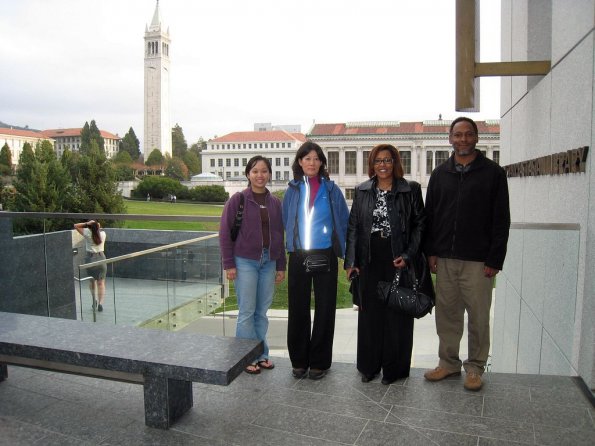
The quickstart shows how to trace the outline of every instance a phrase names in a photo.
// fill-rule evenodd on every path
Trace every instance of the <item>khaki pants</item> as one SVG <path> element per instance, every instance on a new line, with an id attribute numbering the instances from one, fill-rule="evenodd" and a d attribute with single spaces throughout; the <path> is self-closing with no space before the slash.
<path id="1" fill-rule="evenodd" d="M 489 352 L 490 344 L 490 329 L 489 322 L 493 283 L 493 278 L 484 277 L 484 262 L 467 261 L 443 258 L 439 258 L 437 265 L 436 288 L 436 305 L 435 312 L 437 333 L 439 337 L 439 366 L 450 371 L 459 371 L 462 364 L 467 372 L 483 373 Z M 466 310 L 468 315 L 468 358 L 463 364 L 459 357 L 459 349 L 464 327 L 464 314 Z"/>

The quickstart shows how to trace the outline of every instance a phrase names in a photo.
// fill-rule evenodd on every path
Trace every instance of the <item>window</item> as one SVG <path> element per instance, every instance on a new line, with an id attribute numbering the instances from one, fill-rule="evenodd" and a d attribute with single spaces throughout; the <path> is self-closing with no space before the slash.
<path id="1" fill-rule="evenodd" d="M 227 179 L 231 178 L 231 173 L 232 172 L 228 171 L 226 172 L 225 173 L 225 178 Z"/>
<path id="2" fill-rule="evenodd" d="M 493 150 L 493 161 L 497 163 L 498 164 L 500 164 L 500 154 L 499 150 Z"/>
<path id="3" fill-rule="evenodd" d="M 289 166 L 289 158 L 287 157 L 285 158 L 284 159 L 284 166 Z"/>
<path id="4" fill-rule="evenodd" d="M 275 179 L 277 180 L 281 180 L 281 173 L 280 171 L 276 171 L 275 174 Z"/>
<path id="5" fill-rule="evenodd" d="M 225 160 L 226 162 L 226 167 L 231 167 L 231 158 L 230 160 L 229 158 Z"/>
<path id="6" fill-rule="evenodd" d="M 368 172 L 368 168 L 369 156 L 371 151 L 367 150 L 363 151 L 363 170 L 364 174 L 367 174 Z"/>
<path id="7" fill-rule="evenodd" d="M 263 148 L 263 143 L 259 143 L 259 148 L 263 149 L 261 148 Z"/>
<path id="8" fill-rule="evenodd" d="M 434 168 L 438 166 L 447 160 L 448 160 L 449 156 L 449 151 L 443 150 L 441 151 L 436 151 L 435 154 L 435 161 Z"/>
<path id="9" fill-rule="evenodd" d="M 285 143 L 281 143 L 281 147 L 284 148 L 285 148 Z"/>
<path id="10" fill-rule="evenodd" d="M 238 167 L 239 165 L 239 160 L 238 158 L 234 158 L 233 163 L 234 167 Z"/>
<path id="11" fill-rule="evenodd" d="M 345 191 L 345 196 L 346 200 L 353 200 L 354 198 L 354 188 L 346 188 Z"/>
<path id="12" fill-rule="evenodd" d="M 275 158 L 275 166 L 281 166 L 281 158 Z"/>
<path id="13" fill-rule="evenodd" d="M 246 166 L 247 164 L 247 158 L 242 158 L 242 166 Z"/>
<path id="14" fill-rule="evenodd" d="M 426 174 L 430 174 L 433 170 L 433 152 L 429 150 L 427 151 L 426 152 Z"/>
<path id="15" fill-rule="evenodd" d="M 403 167 L 404 173 L 410 175 L 411 173 L 411 152 L 409 151 L 401 151 L 400 154 Z"/>
<path id="16" fill-rule="evenodd" d="M 280 143 L 276 143 L 276 148 L 279 148 L 280 147 Z"/>
<path id="17" fill-rule="evenodd" d="M 211 159 L 210 162 L 210 167 L 215 167 L 215 159 Z"/>
<path id="18" fill-rule="evenodd" d="M 218 164 L 218 167 L 223 167 L 223 159 L 219 159 L 217 160 Z"/>
<path id="19" fill-rule="evenodd" d="M 289 179 L 289 171 L 284 171 L 284 180 L 288 181 Z"/>
<path id="20" fill-rule="evenodd" d="M 250 149 L 252 148 L 252 144 L 250 142 L 248 145 L 249 150 Z"/>
<path id="21" fill-rule="evenodd" d="M 354 175 L 357 173 L 356 166 L 356 156 L 357 152 L 355 151 L 346 151 L 345 154 L 345 174 L 350 175 Z"/>
<path id="22" fill-rule="evenodd" d="M 327 155 L 328 167 L 327 165 L 329 174 L 338 174 L 339 172 L 339 152 L 335 151 L 329 151 Z"/>

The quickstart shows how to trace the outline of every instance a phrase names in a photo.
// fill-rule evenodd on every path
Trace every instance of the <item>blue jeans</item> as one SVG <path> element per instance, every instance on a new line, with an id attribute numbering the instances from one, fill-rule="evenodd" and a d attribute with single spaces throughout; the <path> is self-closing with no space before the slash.
<path id="1" fill-rule="evenodd" d="M 270 260 L 269 249 L 263 249 L 261 259 L 255 260 L 235 256 L 237 275 L 234 283 L 237 296 L 239 311 L 236 330 L 236 338 L 257 339 L 264 342 L 264 352 L 258 360 L 268 359 L 269 349 L 266 339 L 268 324 L 267 312 L 272 302 L 275 286 L 274 282 L 276 273 L 276 262 Z"/>

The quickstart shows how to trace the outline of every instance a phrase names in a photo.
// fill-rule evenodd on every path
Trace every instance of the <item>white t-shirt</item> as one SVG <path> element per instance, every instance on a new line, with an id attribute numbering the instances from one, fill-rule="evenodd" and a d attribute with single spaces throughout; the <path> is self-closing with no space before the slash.
<path id="1" fill-rule="evenodd" d="M 94 243 L 91 230 L 87 228 L 83 228 L 83 235 L 85 239 L 86 247 L 86 252 L 98 253 L 104 251 L 104 245 L 106 238 L 106 233 L 100 230 L 101 243 L 98 246 Z"/>

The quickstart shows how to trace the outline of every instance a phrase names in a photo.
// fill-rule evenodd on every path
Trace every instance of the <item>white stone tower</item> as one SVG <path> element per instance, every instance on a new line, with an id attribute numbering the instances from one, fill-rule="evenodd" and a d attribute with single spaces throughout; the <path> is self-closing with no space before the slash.
<path id="1" fill-rule="evenodd" d="M 170 60 L 169 56 L 170 46 L 169 27 L 166 31 L 162 24 L 159 9 L 159 0 L 157 0 L 155 11 L 150 25 L 145 29 L 144 62 L 144 141 L 143 148 L 145 161 L 151 152 L 156 148 L 160 150 L 164 156 L 172 153 L 172 140 L 170 118 L 170 100 L 169 96 L 170 70 Z"/>

